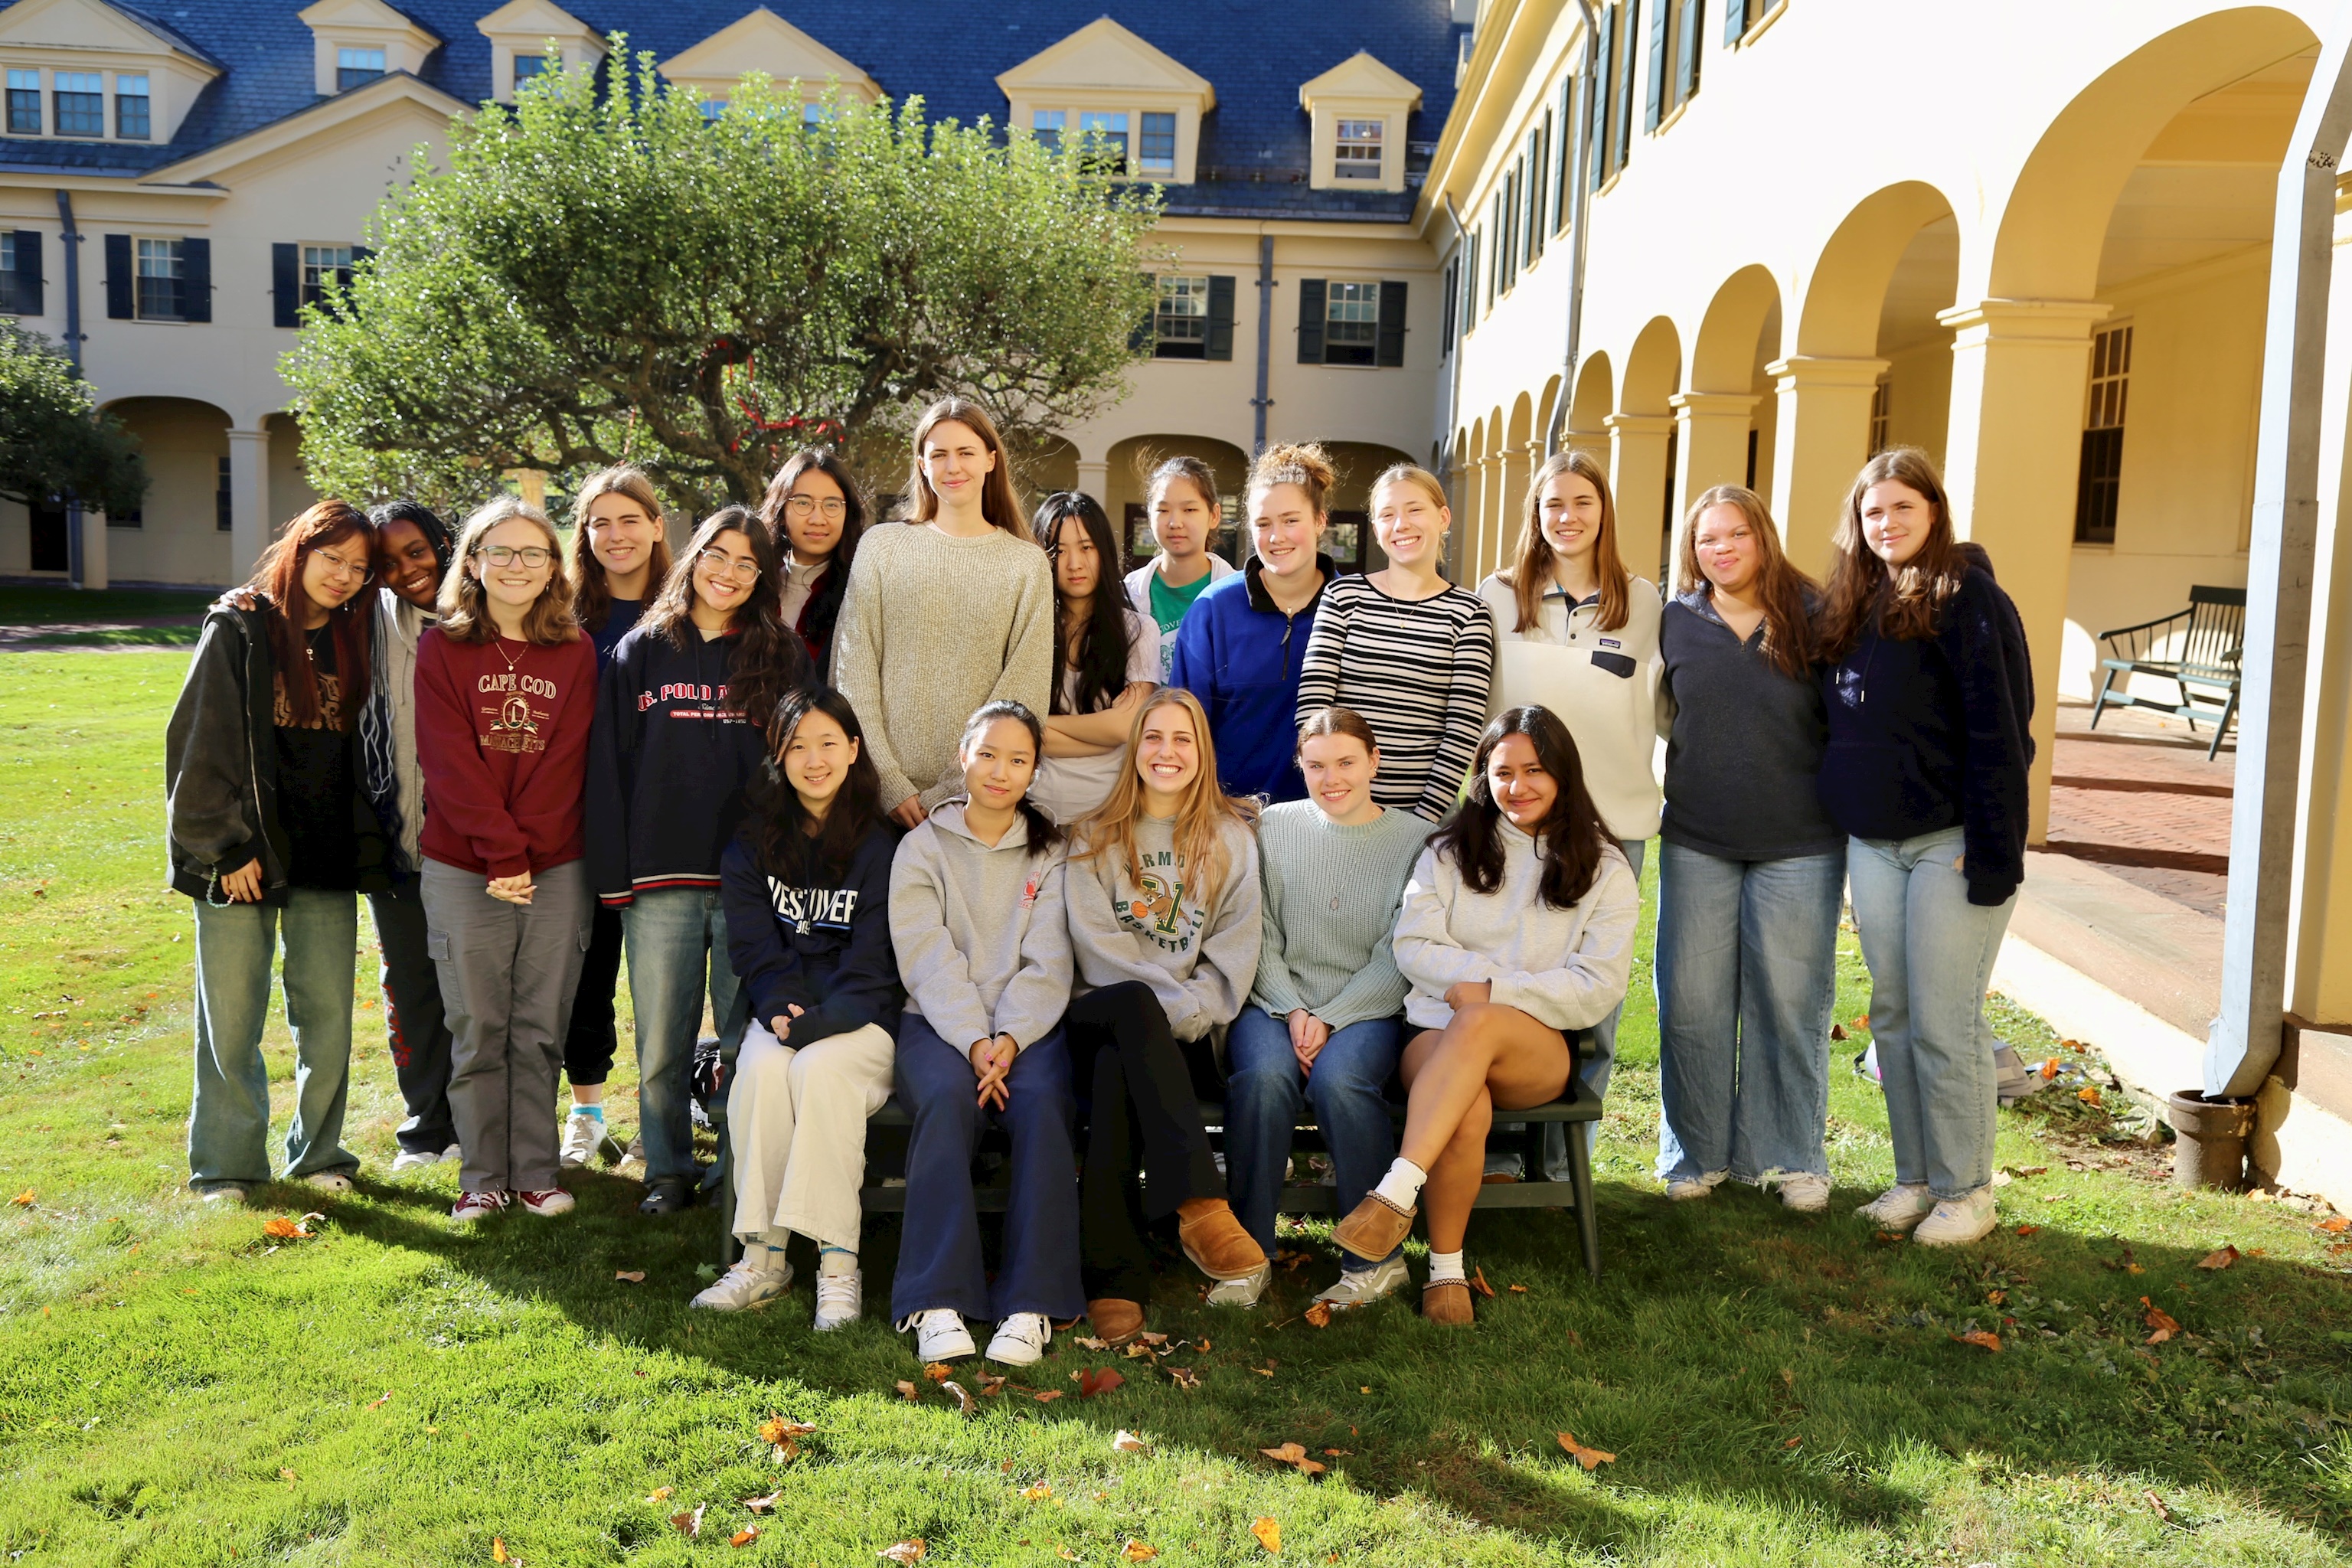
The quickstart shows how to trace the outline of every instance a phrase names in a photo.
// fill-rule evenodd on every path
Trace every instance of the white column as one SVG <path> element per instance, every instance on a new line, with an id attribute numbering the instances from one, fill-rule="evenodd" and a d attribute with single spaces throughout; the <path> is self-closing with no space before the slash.
<path id="1" fill-rule="evenodd" d="M 81 574 L 78 587 L 86 590 L 103 590 L 109 587 L 109 569 L 107 513 L 84 505 L 80 510 L 81 545 Z"/>
<path id="2" fill-rule="evenodd" d="M 1673 416 L 1619 414 L 1605 418 L 1612 442 L 1610 467 L 1616 510 L 1619 552 L 1630 573 L 1647 579 L 1661 572 L 1662 521 L 1673 477 L 1666 470 L 1666 446 L 1676 424 Z"/>
<path id="3" fill-rule="evenodd" d="M 268 461 L 269 444 L 267 430 L 233 428 L 227 432 L 230 465 L 231 526 L 228 581 L 231 584 L 242 583 L 250 575 L 274 531 L 268 512 Z"/>
<path id="4" fill-rule="evenodd" d="M 1680 551 L 1680 534 L 1686 525 L 1688 509 L 1697 497 L 1718 484 L 1741 484 L 1746 478 L 1748 442 L 1756 405 L 1760 399 L 1757 395 L 1690 392 L 1670 397 L 1677 432 L 1675 488 L 1671 529 L 1663 570 L 1670 575 L 1675 571 Z"/>
<path id="5" fill-rule="evenodd" d="M 1107 455 L 1098 458 L 1081 455 L 1076 461 L 1076 485 L 1077 489 L 1093 498 L 1108 510 L 1110 503 L 1108 485 L 1109 464 Z M 1120 518 L 1113 517 L 1114 532 L 1122 531 L 1124 526 Z"/>
<path id="6" fill-rule="evenodd" d="M 1770 502 L 1790 557 L 1804 570 L 1822 577 L 1830 567 L 1832 544 L 1845 494 L 1868 455 L 1871 401 L 1889 362 L 1878 359 L 1790 356 L 1767 365 L 1767 374 L 1774 377 L 1779 416 Z"/>

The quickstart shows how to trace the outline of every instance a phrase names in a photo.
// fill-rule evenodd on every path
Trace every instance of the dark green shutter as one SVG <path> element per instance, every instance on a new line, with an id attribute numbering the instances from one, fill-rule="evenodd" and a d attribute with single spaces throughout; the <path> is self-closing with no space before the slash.
<path id="1" fill-rule="evenodd" d="M 1747 0 L 1726 0 L 1724 43 L 1726 47 L 1736 47 L 1744 36 L 1747 24 Z"/>
<path id="2" fill-rule="evenodd" d="M 127 320 L 135 319 L 135 287 L 131 238 L 129 235 L 108 234 L 102 237 L 105 270 L 106 308 L 108 319 Z"/>
<path id="3" fill-rule="evenodd" d="M 1629 163 L 1634 116 L 1634 106 L 1640 85 L 1640 51 L 1637 46 L 1636 0 L 1624 0 L 1620 19 L 1618 50 L 1618 79 L 1612 106 L 1613 120 L 1613 170 L 1621 170 Z"/>
<path id="4" fill-rule="evenodd" d="M 212 273 L 209 238 L 192 237 L 182 240 L 182 320 L 191 322 L 210 322 L 212 319 Z"/>
<path id="5" fill-rule="evenodd" d="M 1668 63 L 1666 51 L 1670 7 L 1680 0 L 1649 0 L 1648 98 L 1644 117 L 1645 130 L 1654 131 L 1660 123 L 1665 110 Z"/>
<path id="6" fill-rule="evenodd" d="M 1550 113 L 1548 110 L 1540 127 L 1531 137 L 1533 148 L 1528 207 L 1528 247 L 1530 261 L 1540 258 L 1544 249 L 1546 227 L 1544 221 L 1551 182 L 1550 171 L 1552 124 Z"/>
<path id="7" fill-rule="evenodd" d="M 1457 304 L 1457 281 L 1461 257 L 1458 249 L 1455 258 L 1448 262 L 1442 278 L 1441 335 L 1441 358 L 1451 354 L 1454 346 Z"/>
<path id="8" fill-rule="evenodd" d="M 1299 283 L 1298 363 L 1318 364 L 1324 363 L 1326 279 L 1302 279 Z"/>
<path id="9" fill-rule="evenodd" d="M 299 326 L 300 284 L 299 249 L 296 244 L 272 243 L 273 325 L 278 328 L 294 328 Z"/>
<path id="10" fill-rule="evenodd" d="M 14 234 L 16 310 L 30 317 L 44 314 L 43 235 L 37 230 L 15 230 Z"/>
<path id="11" fill-rule="evenodd" d="M 1573 156 L 1577 143 L 1574 97 L 1575 73 L 1570 72 L 1563 75 L 1558 117 L 1556 175 L 1551 226 L 1556 234 L 1568 226 L 1571 187 L 1574 177 Z"/>
<path id="12" fill-rule="evenodd" d="M 1703 30 L 1705 0 L 1680 0 L 1682 13 L 1677 46 L 1677 102 L 1687 102 L 1698 89 L 1701 67 L 1700 36 Z"/>
<path id="13" fill-rule="evenodd" d="M 1210 279 L 1205 358 L 1212 361 L 1231 361 L 1233 356 L 1236 279 L 1229 275 L 1212 275 Z"/>
<path id="14" fill-rule="evenodd" d="M 1614 7 L 1604 7 L 1601 13 L 1598 30 L 1591 45 L 1594 59 L 1593 89 L 1587 109 L 1587 136 L 1591 188 L 1598 189 L 1605 178 L 1609 125 L 1607 111 L 1612 78 L 1612 46 L 1613 32 Z"/>
<path id="15" fill-rule="evenodd" d="M 1404 363 L 1408 285 L 1403 281 L 1382 280 L 1380 285 L 1378 299 L 1378 328 L 1376 364 L 1381 367 L 1402 367 Z"/>

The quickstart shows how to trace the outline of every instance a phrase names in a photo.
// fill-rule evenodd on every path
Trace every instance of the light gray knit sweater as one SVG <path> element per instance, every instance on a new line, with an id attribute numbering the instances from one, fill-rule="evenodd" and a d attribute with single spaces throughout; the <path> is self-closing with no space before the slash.
<path id="1" fill-rule="evenodd" d="M 1221 834 L 1227 867 L 1214 901 L 1203 901 L 1197 881 L 1174 852 L 1172 822 L 1144 816 L 1136 824 L 1136 846 L 1144 874 L 1140 887 L 1110 853 L 1087 858 L 1084 843 L 1073 846 L 1067 873 L 1068 920 L 1081 992 L 1129 981 L 1143 981 L 1159 999 L 1178 1040 L 1196 1040 L 1239 1015 L 1256 971 L 1262 929 L 1260 882 L 1255 840 L 1246 826 L 1229 822 Z"/>
<path id="2" fill-rule="evenodd" d="M 1374 821 L 1352 827 L 1333 823 L 1311 800 L 1270 805 L 1261 816 L 1258 833 L 1264 897 L 1264 935 L 1251 1002 L 1279 1019 L 1304 1008 L 1335 1031 L 1359 1022 L 1393 1016 L 1402 1010 L 1408 985 L 1396 965 L 1391 942 L 1405 885 L 1433 826 L 1410 810 L 1388 808 Z"/>

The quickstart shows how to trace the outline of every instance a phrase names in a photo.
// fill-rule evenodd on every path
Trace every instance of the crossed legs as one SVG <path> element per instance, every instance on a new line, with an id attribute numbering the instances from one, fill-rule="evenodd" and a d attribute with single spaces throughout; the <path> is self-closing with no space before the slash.
<path id="1" fill-rule="evenodd" d="M 1408 1090 L 1408 1111 L 1399 1155 L 1429 1173 L 1421 1194 L 1433 1252 L 1459 1253 L 1483 1175 L 1486 1139 L 1495 1111 L 1522 1110 L 1548 1103 L 1564 1091 L 1573 1067 L 1572 1053 L 1562 1033 L 1511 1005 L 1482 1004 L 1457 1011 L 1444 1029 L 1422 1031 L 1407 1043 L 1400 1073 Z"/>

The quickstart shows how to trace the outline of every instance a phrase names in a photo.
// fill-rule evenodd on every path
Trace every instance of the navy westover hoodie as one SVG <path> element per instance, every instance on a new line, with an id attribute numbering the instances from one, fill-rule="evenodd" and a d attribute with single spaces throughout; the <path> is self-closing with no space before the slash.
<path id="1" fill-rule="evenodd" d="M 1306 787 L 1295 763 L 1297 695 L 1322 592 L 1293 616 L 1281 612 L 1261 584 L 1262 564 L 1253 558 L 1242 572 L 1213 582 L 1194 603 L 1178 632 L 1170 683 L 1191 690 L 1202 703 L 1215 745 L 1221 784 L 1230 795 L 1263 795 L 1276 801 L 1304 799 Z M 1326 588 L 1338 574 L 1333 559 L 1318 553 L 1317 563 Z"/>
<path id="2" fill-rule="evenodd" d="M 903 1002 L 889 929 L 888 891 L 898 832 L 880 820 L 868 829 L 838 877 L 782 879 L 761 869 L 749 828 L 728 846 L 721 863 L 730 963 L 751 995 L 753 1013 L 763 1024 L 797 1005 L 804 1011 L 792 1022 L 788 1044 L 798 1047 L 873 1024 L 895 1034 Z"/>
<path id="3" fill-rule="evenodd" d="M 2032 672 L 2017 612 L 1977 552 L 1930 638 L 1892 641 L 1866 629 L 1853 650 L 1822 674 L 1829 735 L 1818 778 L 1820 799 L 1841 831 L 1864 839 L 1901 840 L 1958 826 L 1964 830 L 1964 870 L 1971 904 L 1995 907 L 2008 900 L 2021 882 L 2029 816 L 2027 773 L 2035 751 L 2029 726 L 2033 702 Z"/>
<path id="4" fill-rule="evenodd" d="M 684 649 L 644 625 L 632 628 L 612 650 L 600 679 L 585 791 L 588 859 L 596 892 L 605 906 L 626 907 L 638 893 L 676 889 L 718 889 L 721 882 L 721 858 L 743 817 L 745 788 L 763 763 L 764 731 L 724 705 L 739 639 L 730 634 L 709 639 L 689 625 Z"/>

